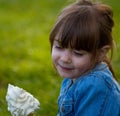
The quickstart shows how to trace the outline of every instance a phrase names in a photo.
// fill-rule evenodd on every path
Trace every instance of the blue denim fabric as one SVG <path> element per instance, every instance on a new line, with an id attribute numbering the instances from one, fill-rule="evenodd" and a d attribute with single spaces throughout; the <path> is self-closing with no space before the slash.
<path id="1" fill-rule="evenodd" d="M 60 95 L 58 99 L 58 105 L 59 107 L 58 116 L 120 116 L 120 87 L 114 79 L 109 69 L 105 63 L 101 63 L 93 69 L 89 74 L 79 77 L 78 79 L 73 82 L 73 80 L 65 78 L 62 83 L 60 94 Z"/>

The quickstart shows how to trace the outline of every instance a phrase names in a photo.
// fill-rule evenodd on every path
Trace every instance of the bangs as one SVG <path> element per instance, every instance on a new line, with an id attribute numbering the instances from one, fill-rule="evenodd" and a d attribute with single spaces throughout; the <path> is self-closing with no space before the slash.
<path id="1" fill-rule="evenodd" d="M 98 38 L 97 40 L 99 33 L 98 35 L 97 24 L 94 22 L 96 22 L 95 18 L 88 12 L 84 13 L 85 12 L 85 8 L 84 11 L 82 14 L 74 13 L 66 18 L 62 20 L 64 22 L 59 22 L 60 26 L 57 33 L 59 34 L 56 37 L 56 39 L 60 41 L 61 46 L 64 48 L 69 48 L 79 50 L 84 50 L 90 52 L 94 51 L 96 48 L 98 44 Z"/>

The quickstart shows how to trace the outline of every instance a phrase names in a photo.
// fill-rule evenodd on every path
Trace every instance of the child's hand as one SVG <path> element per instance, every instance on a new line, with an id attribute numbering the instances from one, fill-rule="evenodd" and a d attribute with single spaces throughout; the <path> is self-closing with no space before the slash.
<path id="1" fill-rule="evenodd" d="M 27 116 L 36 116 L 32 113 Z"/>

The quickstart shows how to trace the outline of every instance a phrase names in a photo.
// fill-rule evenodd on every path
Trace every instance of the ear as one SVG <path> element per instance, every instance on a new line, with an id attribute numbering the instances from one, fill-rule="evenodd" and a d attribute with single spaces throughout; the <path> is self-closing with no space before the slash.
<path id="1" fill-rule="evenodd" d="M 110 48 L 110 46 L 108 45 L 103 46 L 102 48 L 100 48 L 98 56 L 99 57 L 99 61 L 102 61 L 106 56 L 106 55 L 108 52 Z"/>

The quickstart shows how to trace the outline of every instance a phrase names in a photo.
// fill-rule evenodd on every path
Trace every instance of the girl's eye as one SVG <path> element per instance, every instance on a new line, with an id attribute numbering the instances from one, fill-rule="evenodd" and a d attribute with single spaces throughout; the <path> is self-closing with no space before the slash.
<path id="1" fill-rule="evenodd" d="M 55 45 L 55 48 L 60 49 L 61 49 L 63 48 L 59 45 Z"/>
<path id="2" fill-rule="evenodd" d="M 74 54 L 78 56 L 83 56 L 84 54 L 84 53 L 77 51 L 73 51 Z"/>

